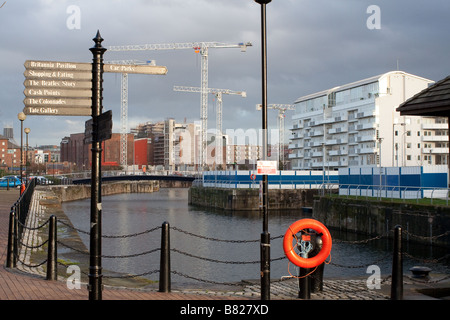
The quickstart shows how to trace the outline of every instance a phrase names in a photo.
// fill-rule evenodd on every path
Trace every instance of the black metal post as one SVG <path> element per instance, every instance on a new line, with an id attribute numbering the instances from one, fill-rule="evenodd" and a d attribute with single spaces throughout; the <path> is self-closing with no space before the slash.
<path id="1" fill-rule="evenodd" d="M 26 144 L 25 161 L 25 179 L 27 185 L 28 183 L 28 138 L 29 128 L 25 128 L 26 138 Z"/>
<path id="2" fill-rule="evenodd" d="M 19 211 L 20 202 L 17 202 L 17 203 L 14 210 L 14 214 L 15 218 L 13 222 L 13 267 L 17 267 L 18 251 L 18 246 L 20 238 L 19 228 L 20 210 Z"/>
<path id="3" fill-rule="evenodd" d="M 170 228 L 168 222 L 164 222 L 162 225 L 161 240 L 161 244 L 160 267 L 160 275 L 159 292 L 171 292 L 171 276 L 170 253 Z"/>
<path id="4" fill-rule="evenodd" d="M 268 231 L 268 177 L 265 173 L 262 178 L 262 195 L 263 227 L 263 231 L 261 235 L 261 246 L 260 250 L 261 264 L 260 274 L 261 278 L 261 300 L 270 300 L 270 235 Z M 268 147 L 267 118 L 267 47 L 266 42 L 267 38 L 266 29 L 266 5 L 272 1 L 270 0 L 254 0 L 261 5 L 261 31 L 262 77 L 262 131 L 263 160 L 267 160 Z"/>
<path id="5" fill-rule="evenodd" d="M 102 234 L 101 227 L 101 215 L 102 211 L 101 190 L 101 144 L 99 140 L 99 130 L 98 119 L 102 112 L 102 102 L 103 62 L 103 55 L 106 50 L 101 44 L 103 39 L 98 31 L 94 40 L 95 46 L 89 49 L 93 53 L 92 74 L 92 118 L 93 120 L 92 141 L 91 196 L 90 219 L 90 255 L 89 278 L 89 300 L 102 300 L 102 274 L 101 251 L 101 238 Z"/>
<path id="6" fill-rule="evenodd" d="M 310 279 L 308 274 L 311 270 L 308 268 L 299 268 L 299 292 L 298 297 L 301 299 L 309 300 L 310 298 L 310 291 L 311 293 L 310 286 Z"/>
<path id="7" fill-rule="evenodd" d="M 300 267 L 299 270 L 299 283 L 298 281 L 299 287 L 298 298 L 308 300 L 310 299 L 310 279 L 308 274 L 310 273 L 310 269 L 308 268 L 304 268 Z M 309 257 L 309 250 L 308 252 L 302 253 L 301 254 L 302 258 L 306 258 L 305 259 Z M 302 231 L 301 235 L 303 236 L 305 233 Z"/>
<path id="8" fill-rule="evenodd" d="M 19 194 L 22 195 L 23 189 L 22 190 L 23 181 L 23 177 L 22 173 L 23 167 L 22 169 L 23 163 L 23 122 L 25 117 L 24 117 L 21 112 L 19 115 L 19 118 L 21 126 L 21 138 L 20 157 L 20 183 Z"/>
<path id="9" fill-rule="evenodd" d="M 56 246 L 57 239 L 57 231 L 56 227 L 57 223 L 57 219 L 55 215 L 51 215 L 49 219 L 49 225 L 48 244 L 48 248 L 47 269 L 47 273 L 46 280 L 57 280 L 57 244 Z"/>
<path id="10" fill-rule="evenodd" d="M 15 236 L 15 232 L 14 234 L 15 228 L 15 219 L 16 221 L 14 207 L 12 207 L 10 213 L 9 223 L 8 238 L 7 260 L 6 265 L 7 268 L 15 268 L 16 266 L 16 261 L 14 257 L 14 248 L 15 240 L 14 242 Z"/>
<path id="11" fill-rule="evenodd" d="M 397 225 L 394 229 L 393 250 L 393 258 L 392 273 L 391 296 L 391 300 L 403 300 L 403 274 L 402 251 L 402 230 L 401 226 Z"/>

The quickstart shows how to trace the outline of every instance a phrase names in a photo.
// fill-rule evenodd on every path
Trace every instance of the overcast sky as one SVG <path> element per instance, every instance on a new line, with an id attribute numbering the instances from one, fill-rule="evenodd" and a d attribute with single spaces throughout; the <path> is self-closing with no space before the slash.
<path id="1" fill-rule="evenodd" d="M 261 76 L 260 5 L 250 0 L 0 0 L 0 70 L 0 127 L 13 126 L 16 140 L 20 142 L 20 124 L 16 115 L 23 110 L 25 60 L 43 60 L 81 62 L 92 62 L 92 40 L 98 29 L 104 39 L 103 46 L 169 43 L 200 42 L 253 43 L 244 54 L 238 49 L 209 49 L 209 87 L 247 92 L 247 97 L 223 96 L 223 129 L 237 129 L 261 128 L 261 113 L 254 108 L 261 100 Z M 268 47 L 268 103 L 290 104 L 302 96 L 397 69 L 437 81 L 449 76 L 450 28 L 450 0 L 273 0 L 267 7 Z M 146 75 L 129 75 L 129 127 L 148 121 L 156 122 L 170 117 L 179 122 L 200 120 L 200 94 L 173 92 L 173 85 L 200 87 L 201 56 L 192 50 L 169 50 L 165 51 L 141 51 L 105 52 L 104 61 L 129 59 L 144 60 L 156 60 L 156 64 L 168 67 L 168 74 L 164 76 Z M 59 144 L 63 136 L 84 131 L 84 122 L 90 117 L 28 116 L 23 124 L 31 129 L 30 145 Z M 120 74 L 104 74 L 104 111 L 112 109 L 114 125 L 113 132 L 120 132 Z M 209 95 L 208 128 L 215 127 L 215 100 Z M 269 111 L 269 127 L 277 127 L 276 111 Z M 293 111 L 289 111 L 285 119 L 288 128 Z"/>

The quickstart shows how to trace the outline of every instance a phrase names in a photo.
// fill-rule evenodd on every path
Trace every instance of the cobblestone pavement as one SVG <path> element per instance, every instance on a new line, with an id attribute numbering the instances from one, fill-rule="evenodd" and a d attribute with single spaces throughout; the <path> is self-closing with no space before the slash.
<path id="1" fill-rule="evenodd" d="M 323 285 L 323 290 L 319 292 L 311 293 L 311 300 L 389 300 L 390 296 L 386 294 L 386 286 L 391 285 L 387 282 L 384 283 L 382 289 L 368 289 L 365 280 L 359 280 L 340 279 L 336 280 L 324 280 Z M 213 289 L 195 289 L 173 290 L 175 292 L 206 294 L 220 296 L 236 296 L 260 299 L 260 285 L 257 283 L 244 283 L 242 289 L 238 290 L 228 289 L 230 290 L 222 289 L 215 290 Z M 278 300 L 287 300 L 298 299 L 298 279 L 290 279 L 288 280 L 272 282 L 270 286 L 270 293 L 271 299 Z"/>

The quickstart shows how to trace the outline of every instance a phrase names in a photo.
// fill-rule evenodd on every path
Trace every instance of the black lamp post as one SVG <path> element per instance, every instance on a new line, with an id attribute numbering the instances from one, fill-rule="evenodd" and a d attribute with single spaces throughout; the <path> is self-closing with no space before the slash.
<path id="1" fill-rule="evenodd" d="M 261 246 L 260 250 L 261 258 L 261 267 L 260 271 L 261 279 L 261 300 L 270 300 L 270 235 L 268 231 L 268 175 L 264 173 L 262 181 L 262 193 L 263 227 L 263 231 L 261 235 Z M 266 29 L 266 5 L 272 1 L 270 0 L 254 0 L 261 5 L 261 37 L 262 71 L 262 132 L 263 160 L 267 160 L 268 145 L 267 120 L 267 47 L 266 42 L 267 38 Z"/>
<path id="2" fill-rule="evenodd" d="M 22 112 L 21 111 L 18 115 L 18 119 L 20 120 L 21 126 L 20 133 L 21 131 L 21 138 L 20 157 L 20 180 L 21 184 L 20 189 L 20 195 L 22 192 L 22 188 L 23 180 L 22 171 L 23 153 L 23 122 L 26 118 L 26 115 Z"/>
<path id="3" fill-rule="evenodd" d="M 26 175 L 25 176 L 27 184 L 28 182 L 28 145 L 29 147 L 28 140 L 28 135 L 30 132 L 31 131 L 30 128 L 25 128 L 24 131 L 26 134 L 26 146 L 25 163 L 25 171 Z"/>

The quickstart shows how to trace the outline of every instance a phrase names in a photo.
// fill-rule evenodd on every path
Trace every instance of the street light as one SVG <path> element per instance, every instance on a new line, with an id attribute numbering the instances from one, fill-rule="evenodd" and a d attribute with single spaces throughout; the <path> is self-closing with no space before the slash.
<path id="1" fill-rule="evenodd" d="M 20 133 L 21 131 L 21 140 L 20 159 L 20 182 L 21 180 L 20 194 L 22 194 L 23 179 L 22 172 L 23 151 L 23 122 L 26 118 L 26 115 L 22 112 L 21 111 L 18 115 L 18 119 L 20 120 L 21 126 Z"/>
<path id="2" fill-rule="evenodd" d="M 261 300 L 270 300 L 270 235 L 268 231 L 268 178 L 267 174 L 263 174 L 262 185 L 262 192 L 263 226 L 263 231 L 261 235 L 261 245 L 260 249 L 261 265 L 260 273 L 261 277 Z M 267 47 L 266 42 L 267 38 L 266 29 L 266 4 L 270 3 L 272 0 L 256 0 L 254 1 L 261 5 L 261 33 L 262 63 L 262 132 L 263 160 L 267 160 L 268 141 L 267 126 Z"/>
<path id="3" fill-rule="evenodd" d="M 29 148 L 28 139 L 28 135 L 30 132 L 31 131 L 30 128 L 25 128 L 24 131 L 26 134 L 26 154 L 25 158 L 26 174 L 26 180 L 28 184 L 28 146 Z"/>

